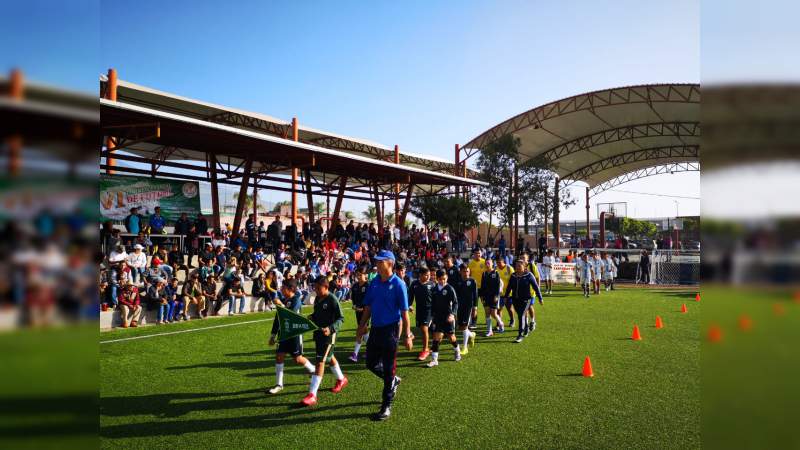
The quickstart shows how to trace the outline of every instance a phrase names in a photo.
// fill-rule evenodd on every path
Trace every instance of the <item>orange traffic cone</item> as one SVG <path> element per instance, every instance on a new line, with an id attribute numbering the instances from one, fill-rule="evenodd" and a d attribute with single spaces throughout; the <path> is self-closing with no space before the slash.
<path id="1" fill-rule="evenodd" d="M 582 373 L 583 377 L 593 377 L 594 375 L 591 363 L 590 358 L 587 356 L 584 361 Z"/>
<path id="2" fill-rule="evenodd" d="M 800 304 L 800 291 L 796 291 L 794 294 L 793 299 L 794 302 Z"/>
<path id="3" fill-rule="evenodd" d="M 633 331 L 631 339 L 637 341 L 642 340 L 642 339 L 639 328 L 637 325 L 634 325 Z"/>
<path id="4" fill-rule="evenodd" d="M 715 324 L 710 325 L 708 330 L 707 339 L 711 342 L 717 342 L 721 341 L 722 337 L 722 331 L 720 327 Z"/>
<path id="5" fill-rule="evenodd" d="M 662 320 L 660 316 L 656 316 L 655 328 L 658 329 L 660 329 L 664 327 Z"/>
<path id="6" fill-rule="evenodd" d="M 696 302 L 699 302 L 700 300 L 700 295 L 701 294 L 697 293 L 695 299 Z"/>
<path id="7" fill-rule="evenodd" d="M 683 304 L 681 308 L 681 313 L 687 313 L 687 308 L 685 304 Z"/>
<path id="8" fill-rule="evenodd" d="M 752 319 L 748 316 L 744 314 L 743 314 L 739 317 L 738 321 L 738 325 L 741 331 L 748 331 L 753 328 L 752 327 Z"/>

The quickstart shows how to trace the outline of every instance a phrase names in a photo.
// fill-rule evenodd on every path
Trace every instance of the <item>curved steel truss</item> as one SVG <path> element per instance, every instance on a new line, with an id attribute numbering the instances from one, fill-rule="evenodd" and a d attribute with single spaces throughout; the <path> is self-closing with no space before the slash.
<path id="1" fill-rule="evenodd" d="M 663 174 L 670 174 L 682 172 L 693 172 L 700 171 L 700 162 L 680 162 L 663 165 L 653 166 L 636 170 L 599 184 L 590 189 L 590 195 L 592 197 L 600 193 L 620 185 L 643 178 Z"/>
<path id="2" fill-rule="evenodd" d="M 649 148 L 612 156 L 595 162 L 586 166 L 580 168 L 564 176 L 562 179 L 574 181 L 584 181 L 588 182 L 593 175 L 614 168 L 646 161 L 672 160 L 676 162 L 699 159 L 699 146 L 695 145 L 689 145 L 685 146 L 676 146 Z"/>

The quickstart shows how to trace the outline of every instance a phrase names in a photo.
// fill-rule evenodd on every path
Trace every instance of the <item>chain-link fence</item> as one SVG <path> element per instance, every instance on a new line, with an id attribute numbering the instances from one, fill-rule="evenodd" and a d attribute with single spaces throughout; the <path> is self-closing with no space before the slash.
<path id="1" fill-rule="evenodd" d="M 617 266 L 617 281 L 639 284 L 674 285 L 692 285 L 699 284 L 700 278 L 700 252 L 696 250 L 664 250 L 656 249 L 648 252 L 647 258 L 643 258 L 642 251 L 637 249 L 602 249 L 598 248 L 589 250 L 610 253 L 615 259 Z M 588 249 L 575 249 L 580 253 Z"/>

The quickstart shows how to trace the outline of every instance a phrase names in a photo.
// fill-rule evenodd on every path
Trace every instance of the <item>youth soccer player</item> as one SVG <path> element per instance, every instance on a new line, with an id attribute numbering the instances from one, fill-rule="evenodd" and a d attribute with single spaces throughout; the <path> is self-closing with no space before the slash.
<path id="1" fill-rule="evenodd" d="M 487 330 L 486 337 L 493 336 L 492 319 L 494 318 L 498 326 L 498 332 L 504 332 L 504 325 L 498 312 L 501 289 L 502 284 L 499 273 L 494 268 L 493 260 L 487 259 L 485 262 L 486 269 L 482 275 L 481 286 L 479 290 L 481 299 L 484 305 Z"/>
<path id="2" fill-rule="evenodd" d="M 579 265 L 577 265 L 579 276 L 580 281 L 583 289 L 584 297 L 589 299 L 590 288 L 592 277 L 593 272 L 592 267 L 588 259 L 587 253 L 582 253 Z"/>
<path id="3" fill-rule="evenodd" d="M 317 393 L 323 377 L 326 361 L 330 366 L 331 370 L 336 377 L 337 381 L 331 392 L 338 393 L 348 384 L 348 380 L 343 374 L 337 360 L 334 355 L 334 348 L 337 332 L 344 319 L 337 298 L 329 292 L 329 283 L 326 276 L 318 276 L 314 283 L 314 287 L 316 295 L 313 314 L 309 317 L 319 328 L 313 332 L 316 350 L 316 371 L 312 376 L 308 395 L 301 401 L 301 405 L 310 406 L 317 404 Z"/>
<path id="4" fill-rule="evenodd" d="M 356 319 L 356 323 L 360 325 L 364 309 L 364 299 L 366 296 L 368 285 L 367 279 L 368 277 L 365 268 L 361 268 L 357 270 L 356 275 L 357 284 L 353 288 L 351 294 L 352 302 L 352 306 L 355 312 Z M 358 362 L 358 355 L 363 343 L 367 341 L 370 333 L 367 333 L 362 336 L 357 338 L 353 352 L 348 359 L 353 362 Z"/>
<path id="5" fill-rule="evenodd" d="M 409 291 L 409 308 L 413 307 L 415 300 L 416 304 L 415 310 L 416 314 L 416 326 L 420 329 L 423 340 L 423 346 L 422 350 L 418 356 L 418 360 L 423 361 L 430 355 L 429 344 L 429 329 L 432 319 L 432 294 L 434 285 L 431 281 L 430 272 L 428 268 L 424 266 L 418 269 L 418 278 L 412 282 Z"/>
<path id="6" fill-rule="evenodd" d="M 447 272 L 440 268 L 436 273 L 436 279 L 437 283 L 432 292 L 432 321 L 433 339 L 431 350 L 431 355 L 432 359 L 426 366 L 430 368 L 438 366 L 439 345 L 442 338 L 446 335 L 454 349 L 455 355 L 455 361 L 461 361 L 461 353 L 454 332 L 455 319 L 458 309 L 458 299 L 454 288 L 448 284 L 448 279 Z"/>
<path id="7" fill-rule="evenodd" d="M 516 271 L 512 275 L 505 290 L 505 296 L 513 298 L 513 304 L 519 318 L 518 335 L 514 342 L 519 343 L 528 335 L 530 331 L 535 329 L 535 315 L 534 321 L 530 326 L 527 322 L 527 317 L 526 310 L 532 302 L 531 290 L 533 290 L 541 305 L 542 298 L 539 286 L 533 274 L 528 270 L 526 270 L 526 263 L 524 259 L 520 259 L 515 263 Z"/>
<path id="8" fill-rule="evenodd" d="M 511 299 L 504 295 L 505 287 L 508 286 L 509 280 L 513 272 L 512 267 L 506 263 L 505 257 L 500 257 L 497 262 L 497 269 L 501 282 L 501 295 L 499 304 L 498 315 L 502 321 L 502 308 L 505 306 L 509 316 L 509 322 L 508 326 L 513 328 L 514 322 L 513 305 Z"/>
<path id="9" fill-rule="evenodd" d="M 603 263 L 598 252 L 593 252 L 591 263 L 593 271 L 593 279 L 594 293 L 599 295 L 600 291 L 600 285 L 602 278 L 603 267 Z"/>
<path id="10" fill-rule="evenodd" d="M 463 331 L 463 348 L 461 352 L 462 356 L 468 354 L 468 344 L 475 345 L 475 333 L 469 329 L 469 326 L 473 310 L 477 308 L 478 295 L 477 294 L 477 283 L 470 275 L 470 268 L 466 265 L 460 266 L 460 273 L 461 281 L 455 284 L 456 293 L 458 301 L 458 306 L 457 315 L 459 331 Z"/>
<path id="11" fill-rule="evenodd" d="M 315 368 L 313 364 L 303 356 L 303 347 L 302 334 L 278 343 L 275 367 L 276 371 L 276 385 L 267 391 L 270 394 L 276 394 L 282 391 L 284 387 L 283 381 L 284 377 L 284 363 L 286 355 L 290 355 L 298 365 L 304 366 L 310 376 L 315 373 Z M 302 299 L 300 293 L 297 288 L 295 280 L 289 279 L 284 282 L 280 290 L 280 295 L 275 301 L 276 304 L 291 310 L 296 313 L 300 313 L 302 306 Z M 269 345 L 275 345 L 279 327 L 278 321 L 274 319 L 273 323 Z"/>
<path id="12" fill-rule="evenodd" d="M 486 260 L 481 257 L 481 249 L 476 247 L 472 252 L 472 256 L 467 265 L 474 280 L 476 281 L 477 289 L 480 291 L 483 272 L 486 270 Z M 477 302 L 473 308 L 472 316 L 470 322 L 469 329 L 473 330 L 477 328 Z"/>
<path id="13" fill-rule="evenodd" d="M 604 278 L 603 279 L 606 291 L 613 290 L 614 288 L 614 275 L 616 271 L 616 265 L 611 254 L 604 254 L 602 258 Z"/>
<path id="14" fill-rule="evenodd" d="M 542 280 L 544 283 L 544 287 L 547 294 L 552 294 L 552 275 L 553 265 L 556 261 L 553 250 L 548 250 L 546 254 L 543 258 L 542 267 Z"/>

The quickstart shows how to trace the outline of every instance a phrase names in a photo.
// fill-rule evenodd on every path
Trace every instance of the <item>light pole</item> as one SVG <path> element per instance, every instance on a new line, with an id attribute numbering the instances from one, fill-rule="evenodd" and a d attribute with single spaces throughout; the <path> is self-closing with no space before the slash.
<path id="1" fill-rule="evenodd" d="M 676 206 L 676 218 L 679 217 L 679 202 L 677 200 L 673 200 Z"/>

